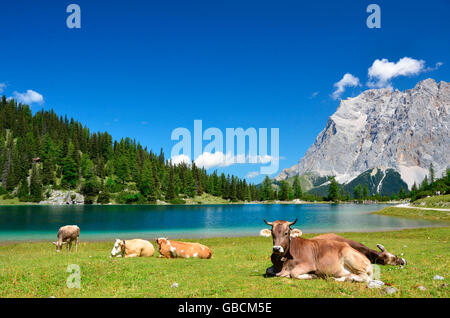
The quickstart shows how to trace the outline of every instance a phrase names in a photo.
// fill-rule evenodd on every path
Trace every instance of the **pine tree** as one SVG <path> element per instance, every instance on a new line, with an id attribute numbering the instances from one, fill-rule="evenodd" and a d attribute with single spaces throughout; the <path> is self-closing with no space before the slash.
<path id="1" fill-rule="evenodd" d="M 30 181 L 30 198 L 32 202 L 39 202 L 43 200 L 42 191 L 43 193 L 42 183 L 41 181 L 39 169 L 37 164 L 33 164 L 32 171 Z"/>
<path id="2" fill-rule="evenodd" d="M 328 199 L 332 201 L 338 201 L 339 199 L 339 185 L 333 176 L 330 179 L 330 185 L 328 191 Z"/>
<path id="3" fill-rule="evenodd" d="M 288 201 L 289 199 L 289 185 L 287 181 L 286 180 L 282 180 L 281 183 L 281 188 L 279 196 L 279 199 L 283 201 Z"/>
<path id="4" fill-rule="evenodd" d="M 143 166 L 141 179 L 139 183 L 139 190 L 143 196 L 147 198 L 148 201 L 152 202 L 156 201 L 154 182 L 152 165 L 150 161 L 146 161 Z"/>
<path id="5" fill-rule="evenodd" d="M 264 179 L 262 186 L 262 198 L 261 198 L 263 201 L 268 200 L 273 200 L 274 198 L 274 192 L 272 186 L 272 182 L 268 176 L 267 175 Z"/>
<path id="6" fill-rule="evenodd" d="M 79 178 L 78 167 L 74 159 L 75 155 L 74 154 L 74 147 L 72 143 L 69 143 L 68 152 L 62 163 L 62 176 L 61 185 L 68 189 L 75 189 L 78 184 Z"/>
<path id="7" fill-rule="evenodd" d="M 430 183 L 433 183 L 435 180 L 435 174 L 433 166 L 433 163 L 430 163 L 429 169 Z"/>
<path id="8" fill-rule="evenodd" d="M 168 183 L 168 187 L 166 195 L 166 200 L 169 201 L 175 199 L 176 195 L 175 190 L 175 184 L 174 169 L 172 168 L 168 168 L 170 169 L 169 174 Z"/>
<path id="9" fill-rule="evenodd" d="M 363 190 L 363 199 L 366 200 L 369 198 L 369 191 L 368 186 L 369 185 L 365 184 Z"/>
<path id="10" fill-rule="evenodd" d="M 18 197 L 20 201 L 25 202 L 29 201 L 30 200 L 29 191 L 29 187 L 27 178 L 24 178 L 21 183 L 18 190 Z"/>
<path id="11" fill-rule="evenodd" d="M 293 186 L 294 196 L 295 199 L 301 199 L 303 195 L 302 192 L 301 186 L 300 184 L 300 180 L 298 175 L 297 174 L 294 178 Z"/>
<path id="12" fill-rule="evenodd" d="M 358 200 L 360 200 L 362 197 L 362 187 L 359 183 L 356 187 L 355 185 L 354 192 L 354 198 Z"/>

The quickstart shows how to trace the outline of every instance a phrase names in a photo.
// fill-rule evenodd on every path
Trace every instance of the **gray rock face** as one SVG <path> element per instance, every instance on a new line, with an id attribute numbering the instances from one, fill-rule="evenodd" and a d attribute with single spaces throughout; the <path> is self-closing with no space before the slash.
<path id="1" fill-rule="evenodd" d="M 283 170 L 275 179 L 282 180 L 292 176 L 312 172 L 324 176 L 334 175 L 339 183 L 347 183 L 363 172 L 373 168 L 396 169 L 410 188 L 414 182 L 420 183 L 428 172 L 429 164 L 433 163 L 435 174 L 438 178 L 450 164 L 450 84 L 443 81 L 437 83 L 432 78 L 419 82 L 413 89 L 402 91 L 386 89 L 370 89 L 353 98 L 342 100 L 337 110 L 329 119 L 325 128 L 316 139 L 314 143 L 297 165 Z"/>
<path id="2" fill-rule="evenodd" d="M 84 196 L 80 194 L 73 191 L 52 190 L 48 199 L 44 201 L 41 201 L 40 204 L 51 205 L 59 205 L 74 204 L 81 205 L 79 204 L 84 204 Z"/>

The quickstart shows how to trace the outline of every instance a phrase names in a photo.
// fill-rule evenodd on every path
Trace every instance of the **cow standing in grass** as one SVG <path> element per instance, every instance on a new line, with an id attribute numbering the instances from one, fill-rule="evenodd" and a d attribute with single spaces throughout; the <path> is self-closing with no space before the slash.
<path id="1" fill-rule="evenodd" d="M 61 226 L 57 234 L 58 241 L 56 242 L 51 242 L 56 245 L 56 252 L 60 252 L 62 248 L 62 245 L 67 244 L 68 250 L 71 251 L 72 244 L 75 240 L 76 252 L 78 251 L 79 237 L 80 233 L 80 229 L 78 226 L 74 225 Z"/>
<path id="2" fill-rule="evenodd" d="M 298 279 L 310 279 L 329 276 L 340 281 L 347 281 L 368 282 L 372 279 L 373 273 L 373 269 L 369 259 L 364 255 L 351 247 L 348 243 L 331 240 L 321 239 L 305 239 L 301 237 L 291 237 L 291 227 L 297 220 L 293 222 L 282 221 L 268 222 L 265 219 L 264 222 L 272 227 L 273 247 L 272 261 L 276 261 L 273 266 L 267 269 L 267 274 L 272 276 L 297 278 Z"/>

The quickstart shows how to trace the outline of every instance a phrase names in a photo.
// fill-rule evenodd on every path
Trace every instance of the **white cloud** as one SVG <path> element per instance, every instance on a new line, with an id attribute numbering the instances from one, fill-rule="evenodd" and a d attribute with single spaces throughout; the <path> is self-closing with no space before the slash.
<path id="1" fill-rule="evenodd" d="M 309 98 L 310 99 L 312 99 L 318 96 L 319 94 L 319 92 L 317 91 L 315 92 L 313 92 Z"/>
<path id="2" fill-rule="evenodd" d="M 224 167 L 229 166 L 235 163 L 235 156 L 231 154 L 226 155 L 221 152 L 216 152 L 212 153 L 208 152 L 204 152 L 199 156 L 194 161 L 197 166 L 207 169 L 214 167 Z"/>
<path id="3" fill-rule="evenodd" d="M 0 83 L 0 93 L 4 93 L 3 92 L 7 85 L 5 84 L 7 83 Z"/>
<path id="4" fill-rule="evenodd" d="M 339 99 L 341 95 L 345 90 L 346 87 L 353 87 L 360 86 L 360 82 L 358 78 L 349 73 L 346 73 L 341 80 L 335 83 L 334 86 L 337 89 L 333 92 L 332 97 L 335 99 Z"/>
<path id="5" fill-rule="evenodd" d="M 386 59 L 376 59 L 368 70 L 369 79 L 368 86 L 376 88 L 391 87 L 390 81 L 394 78 L 400 76 L 407 76 L 416 75 L 422 72 L 426 71 L 425 66 L 425 60 L 418 60 L 411 58 L 407 57 L 403 57 L 396 62 L 390 62 Z M 442 63 L 437 63 L 435 67 L 439 67 Z"/>
<path id="6" fill-rule="evenodd" d="M 254 178 L 260 175 L 261 174 L 257 171 L 251 171 L 253 172 L 249 172 L 246 176 L 246 178 L 250 178 L 248 179 Z"/>
<path id="7" fill-rule="evenodd" d="M 427 66 L 426 71 L 432 71 L 436 70 L 441 66 L 443 65 L 443 62 L 437 62 L 435 65 L 435 67 L 428 67 Z"/>
<path id="8" fill-rule="evenodd" d="M 45 101 L 42 95 L 32 90 L 28 90 L 24 93 L 22 93 L 16 92 L 18 91 L 13 92 L 14 98 L 18 101 L 24 104 L 32 104 L 34 103 L 41 104 Z"/>
<path id="9" fill-rule="evenodd" d="M 178 155 L 171 158 L 170 161 L 173 163 L 171 164 L 177 165 L 183 163 L 190 164 L 191 162 L 190 158 L 187 156 L 183 154 L 179 155 Z"/>
<path id="10" fill-rule="evenodd" d="M 253 156 L 241 154 L 236 156 L 230 153 L 226 154 L 219 152 L 209 153 L 211 152 L 205 152 L 198 156 L 194 161 L 197 166 L 201 168 L 209 169 L 215 167 L 227 167 L 239 163 L 248 163 L 265 164 L 269 163 L 274 160 L 274 157 L 267 155 L 260 156 L 262 155 Z M 183 163 L 190 164 L 191 160 L 187 155 L 181 154 L 171 158 L 171 162 L 176 165 Z"/>

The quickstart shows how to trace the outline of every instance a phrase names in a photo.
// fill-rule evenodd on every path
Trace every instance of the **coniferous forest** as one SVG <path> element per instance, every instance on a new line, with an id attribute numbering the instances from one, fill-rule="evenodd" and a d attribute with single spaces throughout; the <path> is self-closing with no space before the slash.
<path id="1" fill-rule="evenodd" d="M 40 110 L 33 115 L 29 106 L 20 104 L 3 96 L 0 105 L 0 159 L 1 183 L 0 194 L 5 195 L 9 198 L 17 197 L 21 202 L 39 202 L 48 197 L 51 190 L 72 190 L 84 195 L 85 203 L 108 203 L 112 201 L 119 203 L 153 203 L 159 200 L 174 203 L 184 203 L 183 198 L 190 198 L 207 193 L 233 202 L 240 201 L 248 201 L 264 199 L 255 185 L 247 183 L 245 179 L 214 172 L 210 174 L 193 164 L 172 165 L 162 150 L 157 154 L 139 144 L 134 139 L 126 138 L 116 142 L 108 132 L 92 132 L 78 121 L 57 115 L 54 111 Z"/>

